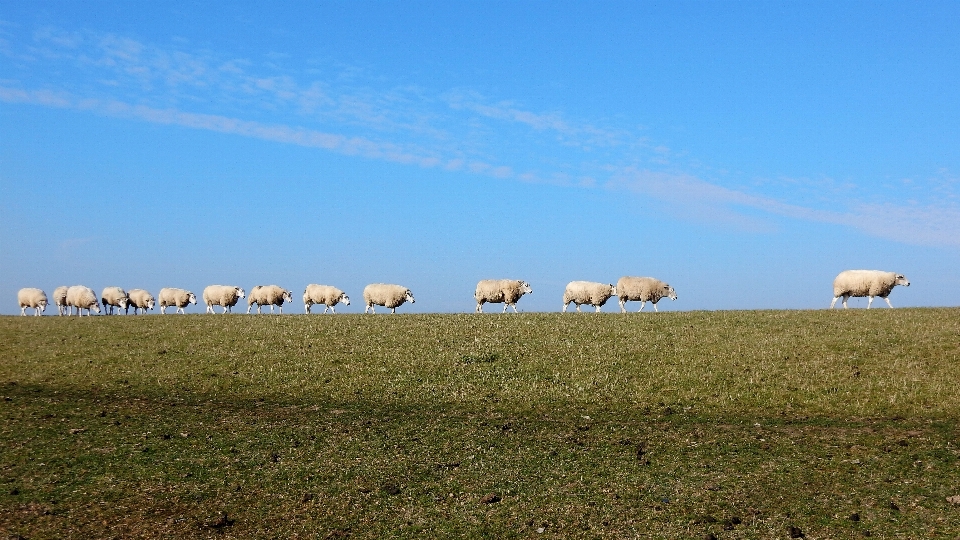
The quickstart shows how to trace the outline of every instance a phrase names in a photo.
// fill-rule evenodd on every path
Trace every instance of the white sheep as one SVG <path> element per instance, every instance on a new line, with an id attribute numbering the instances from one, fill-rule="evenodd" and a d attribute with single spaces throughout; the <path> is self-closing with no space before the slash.
<path id="1" fill-rule="evenodd" d="M 45 309 L 48 303 L 47 296 L 43 290 L 36 288 L 23 288 L 18 291 L 18 303 L 21 310 L 21 315 L 25 317 L 25 310 L 32 307 L 35 311 L 34 316 L 40 316 Z"/>
<path id="2" fill-rule="evenodd" d="M 842 272 L 835 278 L 833 286 L 834 290 L 834 297 L 829 308 L 833 309 L 836 302 L 839 298 L 843 298 L 843 307 L 847 308 L 847 298 L 852 297 L 869 297 L 867 307 L 869 309 L 875 296 L 884 299 L 890 308 L 894 307 L 887 297 L 896 285 L 908 286 L 911 284 L 904 275 L 891 272 L 872 270 L 848 270 Z"/>
<path id="3" fill-rule="evenodd" d="M 617 291 L 615 285 L 595 282 L 583 281 L 574 281 L 567 284 L 563 297 L 563 307 L 562 312 L 566 312 L 568 305 L 572 302 L 576 304 L 576 311 L 581 312 L 580 308 L 582 304 L 592 305 L 596 308 L 596 312 L 600 312 L 602 307 L 610 297 L 616 295 Z"/>
<path id="4" fill-rule="evenodd" d="M 311 284 L 307 286 L 303 295 L 303 300 L 307 314 L 311 314 L 311 306 L 315 304 L 323 304 L 325 307 L 323 313 L 330 309 L 335 315 L 335 306 L 338 302 L 346 305 L 350 305 L 350 299 L 344 292 L 337 288 L 332 286 L 315 284 Z"/>
<path id="5" fill-rule="evenodd" d="M 286 302 L 292 302 L 292 292 L 276 285 L 259 286 L 259 285 L 252 288 L 248 298 L 248 305 L 247 314 L 249 314 L 254 303 L 257 303 L 257 313 L 261 314 L 261 307 L 265 305 L 270 305 L 271 313 L 274 313 L 274 306 L 279 306 L 279 313 L 282 314 L 282 305 Z"/>
<path id="6" fill-rule="evenodd" d="M 475 299 L 477 303 L 475 310 L 478 313 L 483 313 L 482 306 L 485 303 L 504 303 L 503 314 L 511 306 L 517 314 L 516 302 L 525 294 L 533 292 L 531 287 L 526 281 L 505 279 L 492 279 L 490 280 L 482 280 L 478 282 L 475 292 Z"/>
<path id="7" fill-rule="evenodd" d="M 153 310 L 155 306 L 155 299 L 148 291 L 141 289 L 131 289 L 128 294 L 128 301 L 127 308 L 134 307 L 135 314 L 140 314 L 141 309 L 143 314 L 146 314 L 147 310 Z"/>
<path id="8" fill-rule="evenodd" d="M 175 313 L 185 314 L 184 308 L 189 304 L 197 304 L 196 296 L 191 292 L 187 290 L 178 288 L 162 288 L 159 292 L 158 297 L 158 301 L 160 308 L 161 314 L 165 314 L 165 308 L 173 306 L 177 308 Z"/>
<path id="9" fill-rule="evenodd" d="M 380 305 L 391 309 L 391 313 L 395 313 L 395 309 L 406 302 L 415 303 L 415 299 L 409 289 L 399 285 L 378 283 L 367 285 L 363 291 L 363 295 L 366 305 L 364 313 L 375 313 L 374 305 Z"/>
<path id="10" fill-rule="evenodd" d="M 86 309 L 89 317 L 91 315 L 90 311 L 94 311 L 99 314 L 101 311 L 97 297 L 94 291 L 87 287 L 80 285 L 68 287 L 65 305 L 70 312 L 75 307 L 79 316 L 83 316 L 83 310 Z"/>
<path id="11" fill-rule="evenodd" d="M 113 314 L 115 307 L 118 315 L 120 309 L 126 310 L 129 302 L 129 298 L 126 292 L 121 287 L 105 287 L 101 294 L 101 303 L 106 314 Z"/>
<path id="12" fill-rule="evenodd" d="M 236 305 L 239 299 L 245 298 L 245 293 L 242 288 L 235 286 L 212 285 L 205 288 L 203 292 L 203 298 L 207 307 L 206 313 L 215 313 L 213 309 L 213 305 L 220 305 L 223 309 L 223 313 L 232 312 L 232 307 Z"/>
<path id="13" fill-rule="evenodd" d="M 626 312 L 625 305 L 626 301 L 642 301 L 638 312 L 642 310 L 647 301 L 651 302 L 658 313 L 657 303 L 660 299 L 666 297 L 675 301 L 677 296 L 673 288 L 668 284 L 652 277 L 636 277 L 624 276 L 619 279 L 616 288 L 622 314 Z"/>
<path id="14" fill-rule="evenodd" d="M 54 290 L 53 295 L 54 302 L 57 306 L 59 316 L 67 315 L 69 309 L 66 304 L 67 291 L 69 287 L 65 286 L 59 286 Z"/>

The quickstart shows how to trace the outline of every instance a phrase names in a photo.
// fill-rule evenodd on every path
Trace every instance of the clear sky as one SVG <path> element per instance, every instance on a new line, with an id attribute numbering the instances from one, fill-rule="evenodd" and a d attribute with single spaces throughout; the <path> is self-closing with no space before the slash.
<path id="1" fill-rule="evenodd" d="M 660 301 L 661 310 L 826 308 L 837 272 L 858 267 L 906 273 L 913 286 L 893 291 L 894 306 L 960 305 L 960 2 L 356 2 L 156 2 L 126 1 L 6 2 L 0 7 L 0 299 L 0 313 L 15 313 L 18 288 L 79 284 L 157 290 L 168 285 L 200 292 L 208 284 L 277 284 L 294 291 L 296 313 L 306 283 L 339 285 L 355 300 L 344 312 L 362 312 L 362 287 L 374 281 L 410 286 L 418 301 L 400 312 L 472 311 L 474 284 L 483 277 L 525 279 L 535 291 L 518 304 L 525 311 L 559 311 L 563 287 L 573 279 L 615 283 L 621 275 L 654 275 L 674 285 L 680 299 Z"/>

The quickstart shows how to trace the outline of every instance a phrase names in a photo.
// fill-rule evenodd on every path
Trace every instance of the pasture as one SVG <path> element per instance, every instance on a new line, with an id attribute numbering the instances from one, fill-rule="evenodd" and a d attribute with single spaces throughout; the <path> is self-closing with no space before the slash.
<path id="1" fill-rule="evenodd" d="M 960 309 L 876 309 L 866 310 L 683 312 L 628 314 L 509 314 L 66 317 L 0 317 L 0 534 L 5 538 L 791 538 L 956 538 L 960 527 L 960 506 L 946 500 L 960 492 Z"/>

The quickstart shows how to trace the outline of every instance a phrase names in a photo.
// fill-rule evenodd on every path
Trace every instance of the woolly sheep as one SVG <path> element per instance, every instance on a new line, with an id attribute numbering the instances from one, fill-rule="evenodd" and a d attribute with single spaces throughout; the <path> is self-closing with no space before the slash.
<path id="1" fill-rule="evenodd" d="M 191 292 L 187 290 L 178 288 L 162 288 L 159 292 L 158 297 L 158 301 L 160 308 L 161 314 L 165 314 L 165 308 L 173 306 L 177 308 L 175 313 L 185 314 L 184 309 L 188 304 L 197 304 L 196 296 Z"/>
<path id="2" fill-rule="evenodd" d="M 146 314 L 147 310 L 153 310 L 155 305 L 155 299 L 148 291 L 141 289 L 131 289 L 128 294 L 129 301 L 128 302 L 127 308 L 134 307 L 135 314 L 140 314 L 141 309 L 143 314 Z"/>
<path id="3" fill-rule="evenodd" d="M 475 292 L 475 297 L 477 304 L 475 311 L 482 314 L 482 305 L 487 302 L 492 303 L 504 303 L 503 314 L 511 306 L 517 314 L 516 302 L 525 294 L 533 292 L 531 287 L 526 281 L 505 279 L 482 280 L 478 282 Z"/>
<path id="4" fill-rule="evenodd" d="M 395 313 L 395 309 L 406 302 L 415 303 L 415 299 L 409 289 L 399 285 L 378 283 L 367 285 L 363 291 L 363 295 L 366 305 L 365 312 L 375 313 L 374 305 L 379 305 L 387 307 L 391 309 L 391 313 Z"/>
<path id="5" fill-rule="evenodd" d="M 307 314 L 311 314 L 311 306 L 315 304 L 323 304 L 325 307 L 323 313 L 330 309 L 335 315 L 335 306 L 338 302 L 346 305 L 350 305 L 350 299 L 344 292 L 337 288 L 332 286 L 315 284 L 311 284 L 307 286 L 303 295 L 303 300 Z"/>
<path id="6" fill-rule="evenodd" d="M 68 287 L 65 306 L 66 305 L 68 309 L 76 307 L 79 316 L 83 316 L 83 310 L 86 309 L 89 317 L 91 310 L 101 314 L 101 310 L 95 292 L 90 288 L 80 285 Z"/>
<path id="7" fill-rule="evenodd" d="M 890 308 L 894 307 L 887 297 L 896 285 L 908 286 L 911 284 L 904 275 L 891 272 L 872 270 L 848 270 L 842 272 L 835 278 L 833 286 L 834 290 L 834 297 L 829 308 L 833 309 L 836 302 L 839 298 L 843 298 L 843 307 L 847 308 L 847 298 L 852 297 L 868 297 L 867 310 L 871 306 L 873 299 L 878 296 L 884 299 Z"/>
<path id="8" fill-rule="evenodd" d="M 205 288 L 203 292 L 203 298 L 207 306 L 206 313 L 215 313 L 213 309 L 213 305 L 220 305 L 223 309 L 223 313 L 232 312 L 232 307 L 237 304 L 239 299 L 245 298 L 245 293 L 242 288 L 235 286 L 212 285 Z"/>
<path id="9" fill-rule="evenodd" d="M 247 314 L 249 314 L 254 303 L 259 307 L 257 313 L 261 314 L 261 307 L 265 305 L 270 305 L 271 313 L 274 313 L 274 305 L 278 306 L 280 314 L 282 314 L 282 306 L 284 302 L 292 302 L 292 292 L 276 285 L 258 286 L 253 287 L 248 298 L 248 305 Z"/>
<path id="10" fill-rule="evenodd" d="M 65 286 L 60 286 L 55 289 L 53 293 L 53 297 L 54 301 L 57 306 L 58 310 L 58 315 L 61 316 L 68 314 L 68 308 L 66 304 L 66 300 L 67 292 L 69 287 Z"/>
<path id="11" fill-rule="evenodd" d="M 666 297 L 675 301 L 677 296 L 674 290 L 670 285 L 652 277 L 636 277 L 624 276 L 619 279 L 616 287 L 620 308 L 622 313 L 626 312 L 625 305 L 626 301 L 641 301 L 641 305 L 638 312 L 642 310 L 646 302 L 649 301 L 654 305 L 654 309 L 658 312 L 657 303 L 661 298 Z"/>
<path id="12" fill-rule="evenodd" d="M 101 294 L 101 303 L 106 314 L 113 314 L 115 308 L 117 308 L 117 314 L 119 314 L 119 309 L 123 309 L 126 310 L 129 302 L 129 298 L 126 292 L 121 287 L 105 287 Z"/>
<path id="13" fill-rule="evenodd" d="M 580 305 L 585 304 L 591 305 L 596 308 L 596 312 L 600 312 L 602 306 L 606 303 L 608 299 L 616 294 L 617 290 L 614 285 L 595 282 L 581 281 L 574 281 L 567 284 L 563 297 L 563 307 L 562 312 L 566 312 L 568 305 L 572 302 L 576 304 L 576 311 L 581 312 Z"/>
<path id="14" fill-rule="evenodd" d="M 48 300 L 45 292 L 37 288 L 23 288 L 18 291 L 18 303 L 21 310 L 21 315 L 26 316 L 25 312 L 26 308 L 33 308 L 35 311 L 34 316 L 40 316 L 48 304 Z"/>

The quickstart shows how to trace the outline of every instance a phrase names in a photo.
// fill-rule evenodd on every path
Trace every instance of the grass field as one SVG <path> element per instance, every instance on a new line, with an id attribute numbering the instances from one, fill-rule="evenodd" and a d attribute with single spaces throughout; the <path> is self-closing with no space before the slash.
<path id="1" fill-rule="evenodd" d="M 877 309 L 835 311 L 680 312 L 644 314 L 180 316 L 64 318 L 1 317 L 0 329 L 0 532 L 10 538 L 382 538 L 791 538 L 957 538 L 960 534 L 960 506 L 946 500 L 960 492 L 960 309 Z"/>

